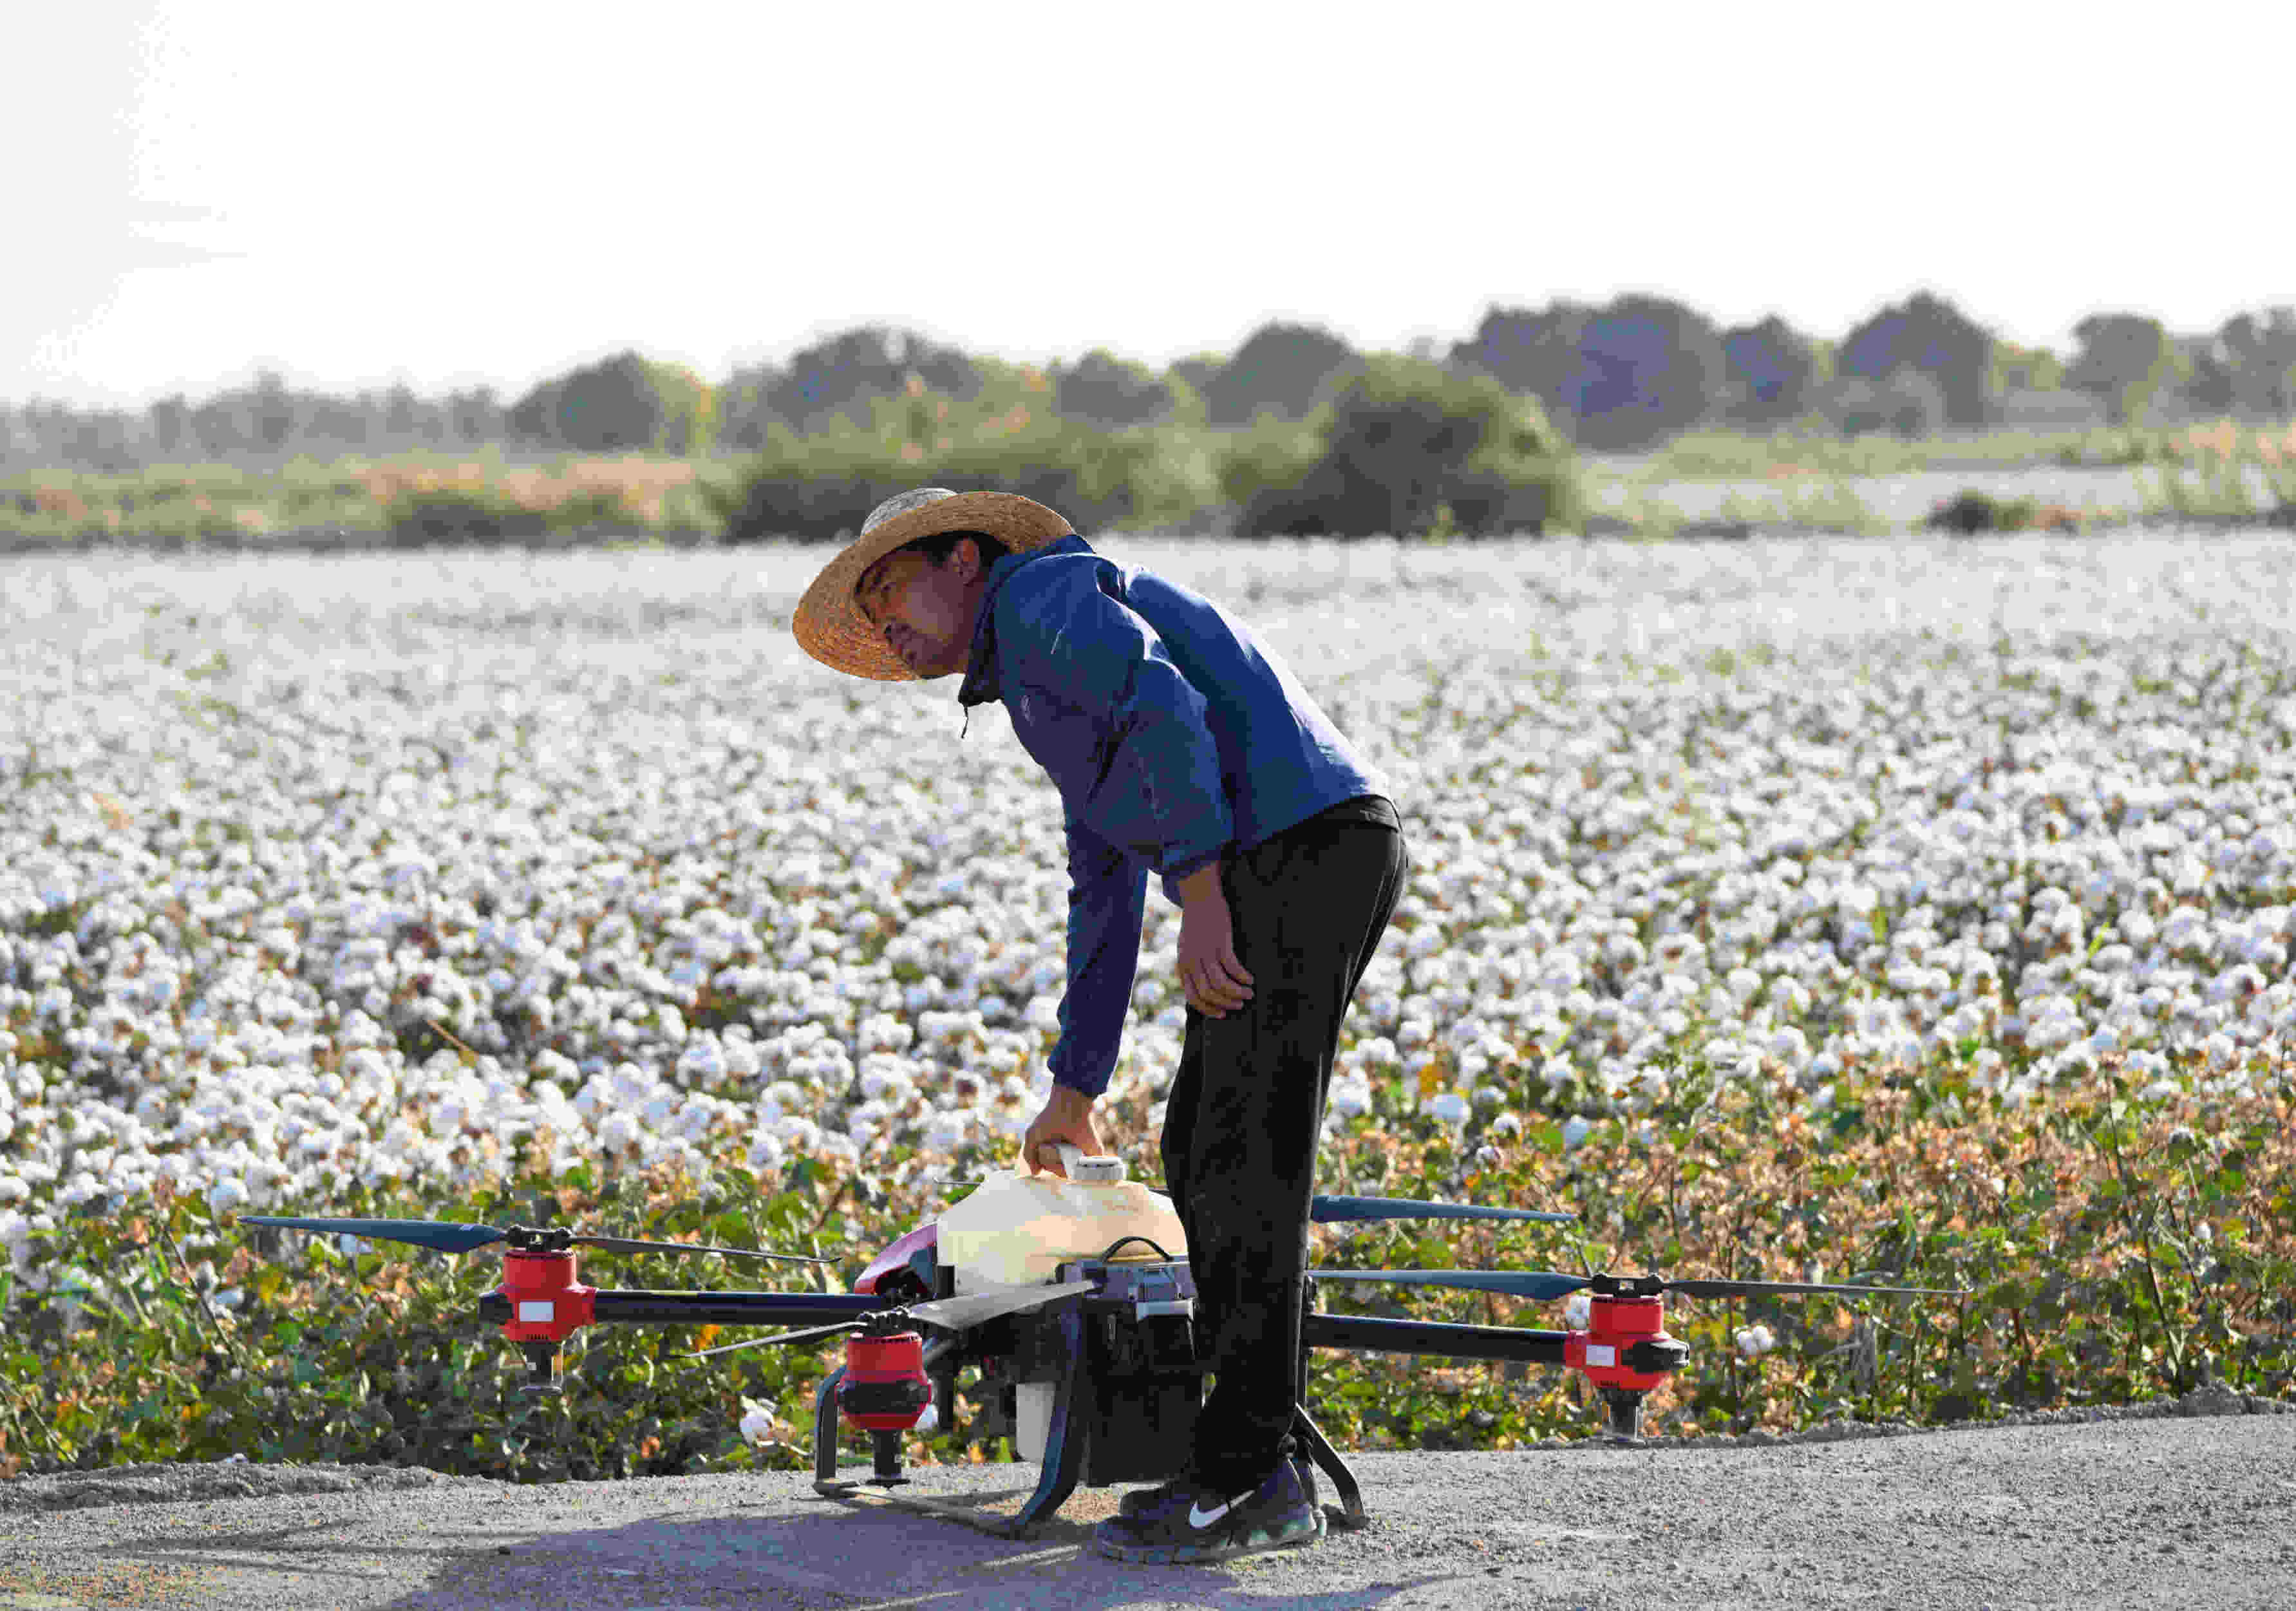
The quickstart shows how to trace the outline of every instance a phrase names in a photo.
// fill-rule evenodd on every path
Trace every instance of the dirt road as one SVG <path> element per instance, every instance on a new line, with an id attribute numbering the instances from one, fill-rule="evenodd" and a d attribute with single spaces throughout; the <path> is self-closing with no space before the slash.
<path id="1" fill-rule="evenodd" d="M 1099 1558 L 1089 1536 L 1120 1490 L 1080 1490 L 1041 1537 L 1021 1542 L 941 1518 L 820 1498 L 799 1474 L 736 1475 L 538 1487 L 345 1467 L 167 1466 L 0 1484 L 0 1608 L 123 1606 L 304 1608 L 640 1607 L 2296 1607 L 2296 1413 L 2227 1396 L 2099 1419 L 1870 1435 L 1834 1427 L 1781 1442 L 1545 1448 L 1502 1453 L 1355 1456 L 1373 1523 L 1308 1549 L 1207 1567 L 1139 1567 Z M 917 1490 L 1009 1508 L 1034 1481 L 1033 1466 L 920 1471 Z"/>

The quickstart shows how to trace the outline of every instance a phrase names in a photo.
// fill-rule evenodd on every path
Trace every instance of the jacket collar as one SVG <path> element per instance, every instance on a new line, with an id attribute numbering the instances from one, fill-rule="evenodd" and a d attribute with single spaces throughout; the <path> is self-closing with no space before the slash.
<path id="1" fill-rule="evenodd" d="M 994 563 L 988 573 L 988 584 L 982 596 L 965 674 L 957 696 L 961 706 L 966 708 L 1001 698 L 994 625 L 994 608 L 996 593 L 1021 566 L 1050 555 L 1095 553 L 1082 535 L 1072 534 L 1026 553 L 1010 554 Z"/>

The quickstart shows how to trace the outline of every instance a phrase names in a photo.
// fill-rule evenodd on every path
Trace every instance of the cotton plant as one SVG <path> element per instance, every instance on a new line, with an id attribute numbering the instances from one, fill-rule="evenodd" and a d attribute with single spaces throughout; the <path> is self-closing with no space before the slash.
<path id="1" fill-rule="evenodd" d="M 801 589 L 817 555 L 690 555 L 637 573 L 587 555 L 542 567 L 460 555 L 416 571 L 379 560 L 89 561 L 31 571 L 2 608 L 14 702 L 0 717 L 0 776 L 19 782 L 0 820 L 0 1204 L 20 1216 L 140 1193 L 161 1179 L 250 1206 L 313 1205 L 342 1182 L 470 1180 L 545 1136 L 561 1173 L 592 1157 L 645 1165 L 734 1152 L 761 1170 L 891 1141 L 942 1150 L 1017 1134 L 1040 1089 L 1066 974 L 1060 809 L 991 705 L 962 744 L 947 686 L 884 686 L 860 703 L 756 618 Z M 1566 1140 L 1663 1093 L 1678 1041 L 1722 1081 L 1828 1094 L 1849 1067 L 1962 1053 L 1973 1088 L 2015 1104 L 2115 1059 L 2157 1094 L 2254 1089 L 2296 1031 L 2288 903 L 2296 887 L 2285 626 L 2269 607 L 2291 564 L 2284 545 L 2236 539 L 1878 545 L 1815 540 L 1674 550 L 1595 543 L 1185 545 L 1123 538 L 1106 545 L 1217 596 L 1281 600 L 1258 623 L 1396 784 L 1414 870 L 1342 1034 L 1333 1122 L 1369 1123 L 1387 1087 L 1464 1139 L 1520 1109 L 1567 1107 Z M 1177 911 L 1155 892 L 1114 1098 L 1159 1101 L 1177 1060 L 1184 1012 L 1168 973 Z"/>

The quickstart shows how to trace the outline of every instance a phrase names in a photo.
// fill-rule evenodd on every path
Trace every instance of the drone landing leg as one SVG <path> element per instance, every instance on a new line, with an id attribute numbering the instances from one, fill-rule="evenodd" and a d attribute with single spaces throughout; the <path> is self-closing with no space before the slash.
<path id="1" fill-rule="evenodd" d="M 900 1474 L 900 1456 L 902 1446 L 902 1434 L 899 1431 L 881 1429 L 871 1431 L 873 1451 L 873 1475 L 867 1480 L 873 1485 L 887 1488 L 906 1484 L 910 1480 Z"/>
<path id="2" fill-rule="evenodd" d="M 840 1412 L 835 1392 L 846 1376 L 846 1368 L 840 1364 L 826 1377 L 816 1392 L 815 1441 L 816 1492 L 826 1494 L 845 1493 L 856 1485 L 853 1482 L 837 1480 L 839 1426 Z"/>
<path id="3" fill-rule="evenodd" d="M 1030 1498 L 1003 1531 L 1013 1538 L 1029 1538 L 1070 1496 L 1082 1474 L 1089 1434 L 1085 1423 L 1086 1391 L 1086 1348 L 1080 1306 L 1071 1298 L 1046 1318 L 1058 1330 L 1062 1352 L 1038 1484 Z"/>
<path id="4" fill-rule="evenodd" d="M 1312 1458 L 1316 1466 L 1330 1477 L 1342 1502 L 1336 1515 L 1327 1511 L 1327 1517 L 1351 1530 L 1367 1525 L 1369 1520 L 1362 1504 L 1359 1486 L 1348 1466 L 1302 1406 L 1295 1405 L 1292 1435 Z"/>
<path id="5" fill-rule="evenodd" d="M 1639 1442 L 1642 1407 L 1644 1393 L 1639 1390 L 1603 1385 L 1597 1390 L 1607 1412 L 1606 1441 L 1630 1443 Z"/>

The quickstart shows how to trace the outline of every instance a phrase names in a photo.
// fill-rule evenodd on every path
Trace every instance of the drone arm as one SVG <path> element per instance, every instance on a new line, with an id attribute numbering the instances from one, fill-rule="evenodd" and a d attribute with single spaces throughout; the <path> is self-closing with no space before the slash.
<path id="1" fill-rule="evenodd" d="M 1571 1334 L 1561 1331 L 1398 1319 L 1317 1311 L 1303 1316 L 1303 1341 L 1311 1348 L 1433 1355 L 1450 1358 L 1503 1360 L 1550 1365 L 1564 1365 L 1565 1341 Z"/>
<path id="2" fill-rule="evenodd" d="M 849 1322 L 884 1307 L 880 1298 L 864 1295 L 727 1291 L 659 1291 L 638 1289 L 590 1289 L 586 1323 L 622 1323 L 801 1326 Z M 511 1301 L 502 1290 L 486 1295 L 480 1303 L 480 1318 L 506 1324 L 512 1319 Z"/>

